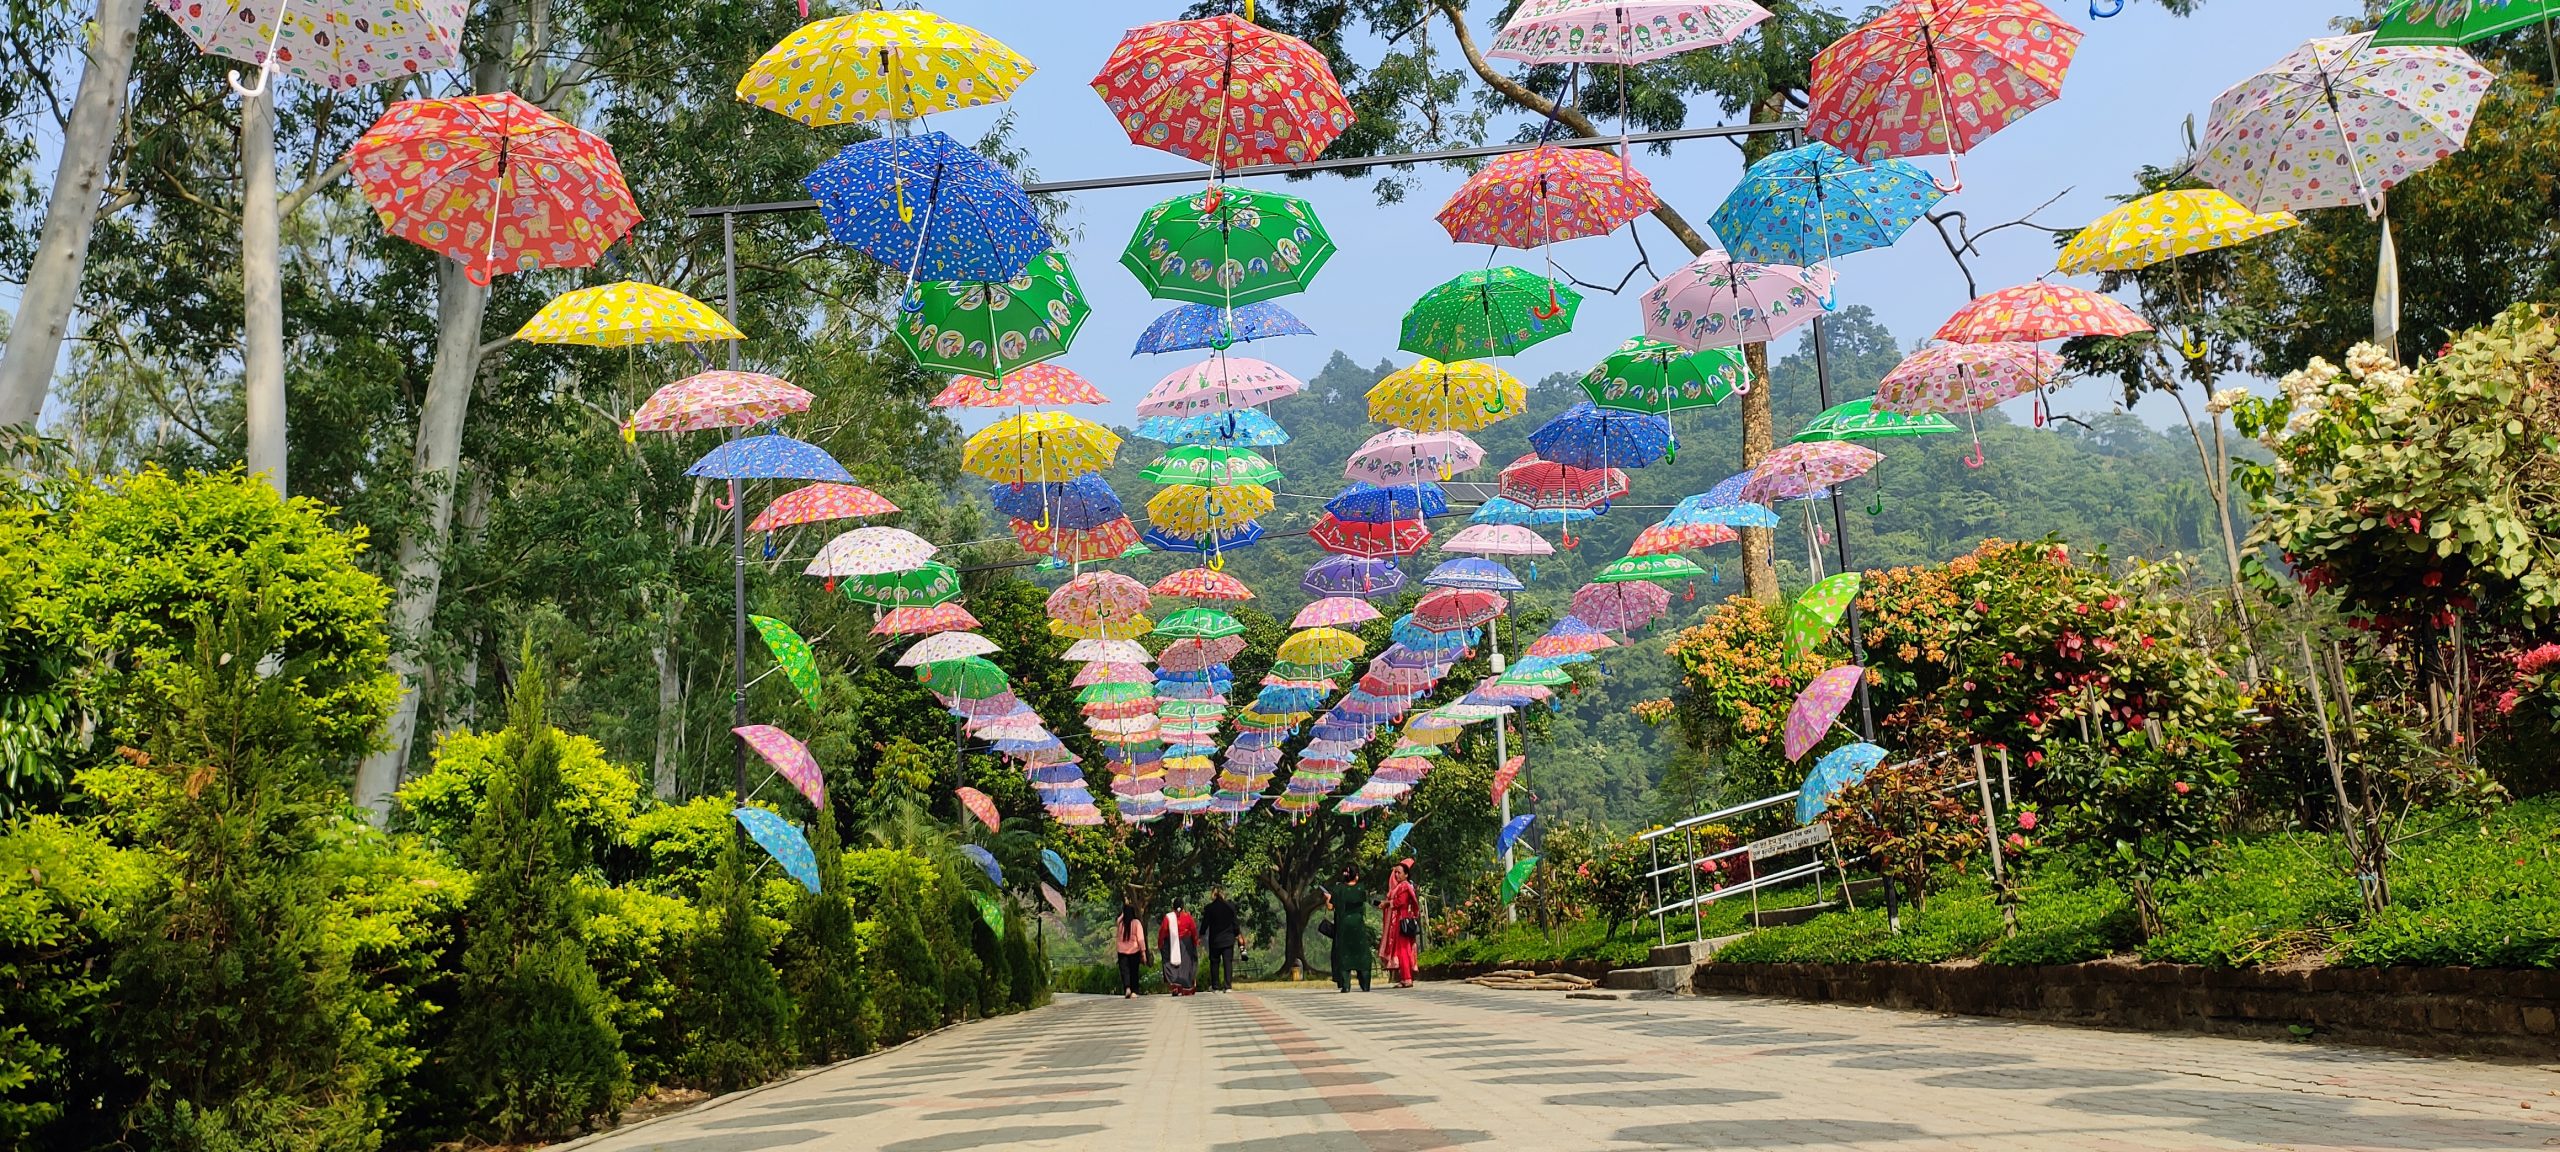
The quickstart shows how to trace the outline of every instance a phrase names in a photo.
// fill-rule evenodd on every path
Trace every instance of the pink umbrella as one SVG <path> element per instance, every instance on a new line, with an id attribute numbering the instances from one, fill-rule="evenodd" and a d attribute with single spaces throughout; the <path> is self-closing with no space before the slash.
<path id="1" fill-rule="evenodd" d="M 1156 676 L 1146 664 L 1113 662 L 1096 662 L 1085 665 L 1071 681 L 1071 686 L 1080 688 L 1098 684 L 1146 684 L 1155 682 Z"/>
<path id="2" fill-rule="evenodd" d="M 1503 468 L 1498 477 L 1497 495 L 1534 510 L 1559 509 L 1589 509 L 1623 496 L 1630 488 L 1626 471 L 1617 468 L 1591 469 L 1573 467 L 1546 460 L 1531 452 Z"/>
<path id="3" fill-rule="evenodd" d="M 1360 597 L 1328 597 L 1310 603 L 1298 611 L 1291 623 L 1291 628 L 1335 627 L 1360 623 L 1380 618 L 1381 614 Z"/>
<path id="4" fill-rule="evenodd" d="M 974 700 L 936 695 L 946 709 L 957 715 L 969 720 L 992 719 L 1006 715 L 1023 706 L 1022 702 L 1011 690 L 990 697 Z"/>
<path id="5" fill-rule="evenodd" d="M 857 529 L 839 535 L 823 546 L 804 571 L 807 575 L 833 577 L 876 575 L 908 571 L 924 566 L 938 551 L 938 547 L 909 531 L 890 527 L 874 526 Z"/>
<path id="6" fill-rule="evenodd" d="M 1436 216 L 1453 241 L 1528 249 L 1581 237 L 1604 235 L 1655 209 L 1659 203 L 1649 180 L 1620 157 L 1603 150 L 1567 149 L 1545 145 L 1494 160 L 1468 179 L 1449 198 Z"/>
<path id="7" fill-rule="evenodd" d="M 1209 639 L 1189 638 L 1174 640 L 1157 657 L 1157 665 L 1167 671 L 1188 672 L 1202 670 L 1213 664 L 1227 664 L 1246 647 L 1245 637 L 1240 635 Z"/>
<path id="8" fill-rule="evenodd" d="M 1058 364 L 1045 362 L 1007 371 L 1000 385 L 977 376 L 960 375 L 930 402 L 937 407 L 962 407 L 985 408 L 1107 403 L 1107 399 L 1087 378 Z"/>
<path id="9" fill-rule="evenodd" d="M 1937 339 L 1960 343 L 2033 342 L 2088 336 L 2125 336 L 2153 330 L 2154 326 L 2117 299 L 2073 286 L 2038 282 L 2004 289 L 1977 298 L 1947 320 L 1936 332 Z"/>
<path id="10" fill-rule="evenodd" d="M 1528 0 L 1516 7 L 1484 55 L 1542 65 L 1575 62 L 1631 66 L 1685 52 L 1729 43 L 1772 14 L 1746 0 Z"/>
<path id="11" fill-rule="evenodd" d="M 1486 589 L 1454 588 L 1437 588 L 1417 601 L 1413 614 L 1414 623 L 1427 630 L 1438 632 L 1449 632 L 1482 624 L 1502 614 L 1508 607 L 1506 597 Z"/>
<path id="12" fill-rule="evenodd" d="M 768 725 L 751 725 L 732 729 L 740 737 L 813 804 L 825 804 L 825 790 L 821 769 L 804 744 L 781 729 Z"/>
<path id="13" fill-rule="evenodd" d="M 1834 441 L 1789 443 L 1766 455 L 1741 490 L 1745 502 L 1766 503 L 1805 497 L 1836 484 L 1864 475 L 1883 458 L 1879 453 L 1856 444 Z"/>
<path id="14" fill-rule="evenodd" d="M 971 787 L 962 786 L 955 791 L 961 804 L 972 814 L 982 821 L 991 832 L 998 830 L 1000 820 L 995 804 L 991 798 L 981 791 Z"/>
<path id="15" fill-rule="evenodd" d="M 1643 530 L 1628 550 L 1630 556 L 1666 554 L 1703 549 L 1739 539 L 1735 528 L 1723 524 L 1709 522 L 1683 525 L 1657 524 Z"/>
<path id="16" fill-rule="evenodd" d="M 1634 581 L 1603 584 L 1587 584 L 1574 593 L 1571 603 L 1571 614 L 1596 628 L 1622 631 L 1639 627 L 1667 611 L 1671 600 L 1671 590 L 1657 584 Z"/>
<path id="17" fill-rule="evenodd" d="M 818 482 L 799 488 L 776 499 L 749 524 L 749 532 L 766 532 L 809 523 L 893 514 L 900 510 L 896 505 L 872 491 L 858 485 L 829 482 Z"/>
<path id="18" fill-rule="evenodd" d="M 1841 665 L 1819 675 L 1799 695 L 1789 713 L 1785 726 L 1784 752 L 1789 761 L 1797 760 L 1819 744 L 1854 693 L 1864 668 L 1854 665 Z"/>
<path id="19" fill-rule="evenodd" d="M 897 666 L 910 668 L 941 661 L 962 659 L 973 656 L 985 656 L 1002 650 L 995 642 L 971 632 L 949 631 L 930 636 L 910 646 L 897 662 Z"/>
<path id="20" fill-rule="evenodd" d="M 2060 377 L 2065 369 L 2060 357 L 2028 342 L 2003 342 L 1937 345 L 1913 353 L 1881 380 L 1874 408 L 1881 411 L 1909 414 L 1932 412 L 1977 413 L 2002 402 L 2046 387 Z"/>
<path id="21" fill-rule="evenodd" d="M 1514 778 L 1525 764 L 1525 755 L 1515 755 L 1506 760 L 1496 771 L 1491 789 L 1493 802 L 1498 806 Z"/>
<path id="22" fill-rule="evenodd" d="M 1392 428 L 1368 438 L 1351 456 L 1343 474 L 1349 479 L 1367 481 L 1385 488 L 1436 481 L 1477 466 L 1483 460 L 1483 450 L 1474 440 L 1456 431 L 1417 432 L 1402 428 Z"/>
<path id="23" fill-rule="evenodd" d="M 1166 375 L 1142 398 L 1137 410 L 1140 416 L 1182 416 L 1231 411 L 1267 403 L 1303 391 L 1305 384 L 1277 367 L 1257 359 L 1219 354 Z"/>
<path id="24" fill-rule="evenodd" d="M 1253 593 L 1241 580 L 1225 572 L 1203 567 L 1198 567 L 1175 572 L 1157 581 L 1149 590 L 1152 597 L 1225 601 L 1240 601 L 1253 598 Z"/>
<path id="25" fill-rule="evenodd" d="M 1093 662 L 1098 661 L 1144 663 L 1152 659 L 1144 646 L 1133 640 L 1106 640 L 1092 639 L 1077 641 L 1069 646 L 1062 658 L 1071 662 Z"/>
<path id="26" fill-rule="evenodd" d="M 1479 555 L 1552 555 L 1554 546 L 1527 527 L 1515 525 L 1478 524 L 1466 526 L 1441 544 L 1441 551 Z"/>
<path id="27" fill-rule="evenodd" d="M 1811 268 L 1737 261 L 1724 251 L 1711 249 L 1649 290 L 1641 301 L 1645 335 L 1693 350 L 1768 342 L 1826 311 L 1836 275 L 1827 265 Z"/>
<path id="28" fill-rule="evenodd" d="M 959 603 L 946 603 L 932 606 L 900 606 L 886 613 L 871 630 L 873 635 L 925 635 L 942 632 L 971 630 L 980 627 L 980 622 Z"/>
<path id="29" fill-rule="evenodd" d="M 814 395 L 775 376 L 760 373 L 716 370 L 698 374 L 660 388 L 628 419 L 624 431 L 679 432 L 752 425 L 810 409 Z"/>

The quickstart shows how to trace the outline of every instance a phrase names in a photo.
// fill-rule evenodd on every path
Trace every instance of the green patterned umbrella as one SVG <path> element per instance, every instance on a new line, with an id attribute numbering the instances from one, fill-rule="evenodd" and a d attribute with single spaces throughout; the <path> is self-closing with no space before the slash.
<path id="1" fill-rule="evenodd" d="M 1637 335 L 1591 369 L 1580 382 L 1583 390 L 1597 407 L 1658 414 L 1687 409 L 1711 407 L 1750 387 L 1751 376 L 1740 348 L 1714 348 L 1693 352 L 1668 342 Z"/>
<path id="2" fill-rule="evenodd" d="M 1156 624 L 1154 631 L 1159 635 L 1181 638 L 1214 639 L 1238 635 L 1245 631 L 1244 626 L 1227 613 L 1213 608 L 1193 607 L 1169 615 Z"/>
<path id="3" fill-rule="evenodd" d="M 967 657 L 953 660 L 931 662 L 917 667 L 916 674 L 919 682 L 938 695 L 974 700 L 995 696 L 1009 690 L 1009 676 L 998 666 L 982 657 Z"/>
<path id="4" fill-rule="evenodd" d="M 1218 486 L 1251 484 L 1267 486 L 1281 481 L 1283 473 L 1257 452 L 1247 448 L 1218 445 L 1186 445 L 1171 448 L 1157 461 L 1142 471 L 1142 478 L 1158 485 Z"/>
<path id="5" fill-rule="evenodd" d="M 1215 184 L 1202 193 L 1180 196 L 1154 205 L 1144 213 L 1120 260 L 1155 298 L 1236 307 L 1303 291 L 1333 253 L 1335 247 L 1307 201 L 1287 194 Z"/>
<path id="6" fill-rule="evenodd" d="M 768 646 L 781 669 L 808 705 L 814 709 L 819 707 L 821 687 L 819 671 L 815 666 L 811 647 L 790 625 L 777 619 L 751 614 L 749 619 Z"/>
<path id="7" fill-rule="evenodd" d="M 1590 582 L 1597 584 L 1640 581 L 1667 584 L 1674 584 L 1706 576 L 1706 571 L 1687 559 L 1676 554 L 1629 555 L 1605 566 L 1590 578 Z"/>
<path id="8" fill-rule="evenodd" d="M 1002 283 L 947 281 L 918 283 L 904 297 L 893 333 L 921 365 L 929 369 L 999 380 L 1007 372 L 1062 355 L 1091 311 L 1063 254 L 1049 251 L 1034 258 L 1021 276 Z"/>
<path id="9" fill-rule="evenodd" d="M 993 898 L 985 894 L 973 891 L 969 893 L 983 921 L 1000 939 L 1003 933 L 1005 916 L 1002 906 Z"/>
<path id="10" fill-rule="evenodd" d="M 1905 414 L 1874 411 L 1874 398 L 1870 397 L 1837 405 L 1818 415 L 1791 439 L 1798 443 L 1836 441 L 1845 442 L 1906 437 L 1955 432 L 1961 429 L 1938 413 Z"/>
<path id="11" fill-rule="evenodd" d="M 1582 297 L 1570 287 L 1513 266 L 1469 272 L 1426 292 L 1404 316 L 1399 348 L 1446 362 L 1516 354 L 1527 347 L 1570 330 Z"/>
<path id="12" fill-rule="evenodd" d="M 1514 686 L 1561 687 L 1573 683 L 1572 677 L 1558 667 L 1549 666 L 1530 668 L 1515 668 L 1495 680 L 1497 685 Z"/>
<path id="13" fill-rule="evenodd" d="M 2371 47 L 2406 46 L 2450 46 L 2466 44 L 2560 17 L 2560 0 L 2401 0 L 2383 21 L 2371 40 Z"/>
<path id="14" fill-rule="evenodd" d="M 1541 860 L 1535 856 L 1522 856 L 1512 865 L 1501 884 L 1501 900 L 1506 905 L 1512 903 L 1525 885 L 1527 878 Z"/>
<path id="15" fill-rule="evenodd" d="M 1137 683 L 1096 683 L 1081 689 L 1075 698 L 1078 704 L 1113 704 L 1151 698 L 1154 692 L 1150 685 Z"/>
<path id="16" fill-rule="evenodd" d="M 1790 606 L 1785 635 L 1785 659 L 1792 661 L 1819 645 L 1824 637 L 1841 618 L 1861 587 L 1861 573 L 1845 572 L 1827 578 L 1813 585 Z"/>
<path id="17" fill-rule="evenodd" d="M 930 561 L 919 567 L 900 571 L 841 578 L 839 589 L 851 601 L 876 607 L 891 608 L 910 606 L 927 607 L 946 603 L 960 596 L 961 584 L 958 572 L 951 566 L 938 561 Z"/>
<path id="18" fill-rule="evenodd" d="M 1349 662 L 1311 663 L 1292 661 L 1274 661 L 1269 670 L 1269 675 L 1279 679 L 1299 681 L 1327 680 L 1341 676 L 1349 670 Z"/>

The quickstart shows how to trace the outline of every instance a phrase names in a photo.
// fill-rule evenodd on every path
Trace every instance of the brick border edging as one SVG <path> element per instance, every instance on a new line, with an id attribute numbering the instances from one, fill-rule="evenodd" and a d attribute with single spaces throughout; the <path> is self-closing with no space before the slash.
<path id="1" fill-rule="evenodd" d="M 2280 1039 L 2294 1039 L 2293 1026 L 2310 1027 L 2317 1039 L 2437 1054 L 2551 1059 L 2560 1055 L 2560 971 L 2528 969 L 2413 968 L 2274 970 L 2103 961 L 2053 966 L 1705 963 L 1696 970 L 1691 989 L 1704 994 L 1742 994 L 2146 1031 L 2181 1031 Z"/>

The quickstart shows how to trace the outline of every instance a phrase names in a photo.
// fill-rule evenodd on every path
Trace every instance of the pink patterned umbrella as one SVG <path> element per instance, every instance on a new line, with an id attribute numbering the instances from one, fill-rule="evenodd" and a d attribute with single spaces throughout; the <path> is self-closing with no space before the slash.
<path id="1" fill-rule="evenodd" d="M 782 729 L 768 725 L 751 725 L 732 729 L 740 737 L 813 804 L 825 804 L 825 789 L 821 770 L 805 745 Z"/>
<path id="2" fill-rule="evenodd" d="M 1441 544 L 1441 551 L 1480 555 L 1536 556 L 1553 554 L 1554 546 L 1527 527 L 1515 525 L 1477 524 L 1463 528 Z"/>
<path id="3" fill-rule="evenodd" d="M 1086 639 L 1077 641 L 1069 646 L 1062 658 L 1071 662 L 1122 662 L 1145 663 L 1152 658 L 1143 645 L 1133 640 Z"/>
<path id="4" fill-rule="evenodd" d="M 1736 261 L 1725 251 L 1710 249 L 1647 291 L 1641 302 L 1645 335 L 1693 350 L 1768 342 L 1825 312 L 1836 275 L 1828 266 L 1804 267 Z"/>
<path id="5" fill-rule="evenodd" d="M 1629 489 L 1629 479 L 1624 469 L 1577 468 L 1543 459 L 1533 452 L 1504 467 L 1498 477 L 1497 495 L 1534 510 L 1559 509 L 1590 509 L 1624 495 Z"/>
<path id="6" fill-rule="evenodd" d="M 1957 343 L 2032 342 L 2087 336 L 2124 336 L 2153 330 L 2153 325 L 2115 298 L 2068 285 L 2032 283 L 1996 291 L 1978 298 L 1949 318 L 1935 333 L 1938 339 Z"/>
<path id="7" fill-rule="evenodd" d="M 1009 715 L 1027 707 L 1014 692 L 1009 689 L 992 696 L 974 700 L 935 693 L 947 710 L 967 720 L 978 722 L 989 721 Z"/>
<path id="8" fill-rule="evenodd" d="M 1648 179 L 1615 154 L 1600 149 L 1568 149 L 1543 145 L 1529 151 L 1512 153 L 1487 164 L 1452 194 L 1436 216 L 1453 241 L 1526 249 L 1582 237 L 1604 235 L 1653 210 L 1660 203 Z"/>
<path id="9" fill-rule="evenodd" d="M 1253 598 L 1253 593 L 1241 580 L 1223 572 L 1201 566 L 1175 572 L 1157 581 L 1149 590 L 1152 596 L 1219 601 L 1241 601 Z"/>
<path id="10" fill-rule="evenodd" d="M 1818 675 L 1796 699 L 1785 723 L 1784 753 L 1789 761 L 1797 760 L 1819 744 L 1854 693 L 1865 670 L 1858 665 L 1842 665 Z"/>
<path id="11" fill-rule="evenodd" d="M 1616 647 L 1617 643 L 1602 632 L 1577 616 L 1567 622 L 1578 626 L 1568 628 L 1561 625 L 1532 643 L 1524 654 L 1531 657 L 1544 657 L 1591 653 Z"/>
<path id="12" fill-rule="evenodd" d="M 1116 558 L 1141 541 L 1141 535 L 1129 518 L 1121 516 L 1087 529 L 1072 529 L 1054 521 L 1046 530 L 1034 521 L 1011 519 L 1008 524 L 1021 547 L 1027 552 L 1070 562 L 1089 562 Z"/>
<path id="13" fill-rule="evenodd" d="M 971 787 L 962 786 L 955 791 L 961 804 L 973 815 L 980 819 L 991 832 L 998 830 L 1000 821 L 996 807 L 992 799 L 981 791 Z"/>
<path id="14" fill-rule="evenodd" d="M 1729 43 L 1772 14 L 1746 0 L 1528 0 L 1517 7 L 1485 53 L 1489 57 L 1539 64 L 1580 63 L 1635 65 L 1690 51 Z"/>
<path id="15" fill-rule="evenodd" d="M 1506 760 L 1496 771 L 1491 789 L 1493 802 L 1499 806 L 1503 796 L 1525 763 L 1525 755 L 1515 755 Z"/>
<path id="16" fill-rule="evenodd" d="M 1360 597 L 1326 597 L 1312 602 L 1300 609 L 1291 622 L 1292 629 L 1316 627 L 1336 627 L 1361 623 L 1379 618 L 1382 614 Z"/>
<path id="17" fill-rule="evenodd" d="M 1935 345 L 1910 355 L 1880 382 L 1875 407 L 1879 411 L 1912 414 L 1931 412 L 1978 413 L 2002 402 L 2043 388 L 2058 380 L 2065 368 L 2061 358 L 2029 342 L 1995 342 L 1991 343 Z"/>
<path id="18" fill-rule="evenodd" d="M 1698 550 L 1737 540 L 1738 534 L 1734 528 L 1720 523 L 1698 523 L 1681 525 L 1659 524 L 1645 528 L 1627 551 L 1630 556 L 1656 555 Z"/>
<path id="19" fill-rule="evenodd" d="M 759 373 L 715 370 L 698 374 L 660 388 L 627 420 L 624 431 L 679 432 L 752 425 L 810 409 L 814 395 L 774 376 Z"/>
<path id="20" fill-rule="evenodd" d="M 1002 650 L 997 643 L 973 632 L 949 631 L 930 636 L 911 645 L 896 662 L 898 666 L 910 668 L 941 661 L 963 659 L 973 656 L 985 656 Z"/>
<path id="21" fill-rule="evenodd" d="M 1427 630 L 1438 632 L 1449 632 L 1480 625 L 1501 615 L 1508 607 L 1507 599 L 1498 593 L 1488 590 L 1452 587 L 1435 589 L 1418 600 L 1413 612 L 1414 623 Z"/>
<path id="22" fill-rule="evenodd" d="M 1176 417 L 1231 411 L 1267 403 L 1303 391 L 1305 384 L 1277 367 L 1257 359 L 1219 354 L 1166 375 L 1142 398 L 1137 410 L 1139 415 Z"/>
<path id="23" fill-rule="evenodd" d="M 1077 576 L 1050 594 L 1045 605 L 1049 618 L 1072 629 L 1091 631 L 1122 630 L 1134 619 L 1139 619 L 1151 601 L 1146 586 L 1130 576 L 1112 572 L 1093 572 Z M 1129 634 L 1114 636 L 1084 636 L 1078 638 L 1129 639 Z"/>
<path id="24" fill-rule="evenodd" d="M 1766 503 L 1805 497 L 1831 486 L 1866 474 L 1882 457 L 1880 453 L 1856 444 L 1834 440 L 1786 444 L 1765 456 L 1741 491 L 1745 502 Z"/>
<path id="25" fill-rule="evenodd" d="M 1197 672 L 1213 664 L 1229 664 L 1246 646 L 1245 638 L 1239 635 L 1208 639 L 1179 639 L 1166 646 L 1157 659 L 1157 666 L 1167 671 Z"/>
<path id="26" fill-rule="evenodd" d="M 769 532 L 801 524 L 893 514 L 900 511 L 896 505 L 872 491 L 858 485 L 829 482 L 818 482 L 799 488 L 776 499 L 749 524 L 750 532 Z"/>
<path id="27" fill-rule="evenodd" d="M 1157 676 L 1147 664 L 1118 662 L 1094 662 L 1087 665 L 1072 678 L 1071 685 L 1079 688 L 1102 683 L 1125 684 L 1146 684 L 1155 682 Z"/>
<path id="28" fill-rule="evenodd" d="M 1622 631 L 1639 627 L 1668 611 L 1672 595 L 1669 589 L 1657 584 L 1638 581 L 1604 584 L 1587 584 L 1575 592 L 1571 601 L 1571 614 L 1596 628 Z"/>
<path id="29" fill-rule="evenodd" d="M 886 613 L 873 627 L 872 634 L 883 636 L 926 635 L 941 632 L 975 630 L 981 623 L 960 604 L 954 602 L 930 606 L 899 606 Z"/>
<path id="30" fill-rule="evenodd" d="M 1483 450 L 1474 440 L 1456 431 L 1417 432 L 1402 428 L 1392 428 L 1368 438 L 1350 457 L 1344 473 L 1347 479 L 1366 481 L 1385 488 L 1436 481 L 1477 466 L 1483 460 Z"/>
<path id="31" fill-rule="evenodd" d="M 959 375 L 930 403 L 937 407 L 991 408 L 1106 403 L 1107 399 L 1085 376 L 1052 362 L 1042 362 L 1006 372 L 1000 384 L 977 376 Z"/>

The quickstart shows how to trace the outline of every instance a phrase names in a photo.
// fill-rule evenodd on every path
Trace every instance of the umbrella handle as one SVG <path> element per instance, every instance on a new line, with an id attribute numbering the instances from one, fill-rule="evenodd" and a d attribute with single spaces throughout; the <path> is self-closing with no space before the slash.
<path id="1" fill-rule="evenodd" d="M 2127 0 L 2090 0 L 2089 9 L 2090 16 L 2095 19 L 2108 19 L 2120 14 L 2125 6 Z"/>
<path id="2" fill-rule="evenodd" d="M 273 63 L 276 57 L 276 46 L 289 6 L 289 0 L 280 4 L 270 31 L 265 51 L 259 57 L 255 87 L 242 85 L 238 69 L 230 70 L 227 77 L 228 86 L 233 93 L 244 98 L 255 98 L 264 94 L 271 83 Z"/>
<path id="3" fill-rule="evenodd" d="M 1974 443 L 1969 454 L 1963 458 L 1963 462 L 1968 469 L 1978 469 L 1984 466 L 1986 459 L 1982 445 L 1978 439 Z"/>

